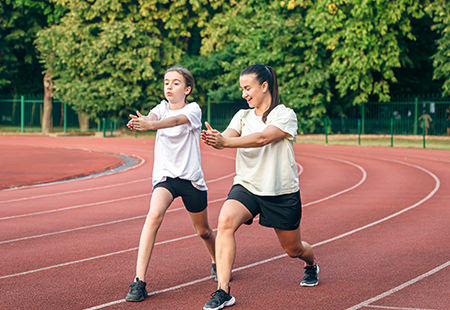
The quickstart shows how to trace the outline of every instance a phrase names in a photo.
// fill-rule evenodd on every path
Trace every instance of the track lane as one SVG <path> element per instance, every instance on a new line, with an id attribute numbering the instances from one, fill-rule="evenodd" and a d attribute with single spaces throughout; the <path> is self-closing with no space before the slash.
<path id="1" fill-rule="evenodd" d="M 298 283 L 298 274 L 291 272 L 296 269 L 301 273 L 295 261 L 287 258 L 281 258 L 261 266 L 262 270 L 257 266 L 240 271 L 236 274 L 237 278 L 236 282 L 232 283 L 233 289 L 237 293 L 238 304 L 232 308 L 251 309 L 256 309 L 260 300 L 255 301 L 255 296 L 259 296 L 264 289 L 265 299 L 261 297 L 261 301 L 269 302 L 270 305 L 282 304 L 287 306 L 286 300 L 279 300 L 274 297 L 267 301 L 267 289 L 269 288 L 270 293 L 276 295 L 279 290 L 275 290 L 267 283 L 277 283 L 277 289 L 279 285 L 285 289 L 281 292 L 290 301 L 296 300 L 300 302 L 294 305 L 306 306 L 310 300 L 315 301 L 316 309 L 326 309 L 331 305 L 324 303 L 334 296 L 329 291 L 331 283 L 338 282 L 338 290 L 343 283 L 338 280 L 345 275 L 352 266 L 349 266 L 345 259 L 341 261 L 346 263 L 341 265 L 346 268 L 340 268 L 333 273 L 334 269 L 327 268 L 327 266 L 334 266 L 338 263 L 334 254 L 329 257 L 331 253 L 335 253 L 341 248 L 341 244 L 336 248 L 328 248 L 332 245 L 337 244 L 343 240 L 337 240 L 323 246 L 318 247 L 316 251 L 320 251 L 320 258 L 323 263 L 321 279 L 322 282 L 320 286 L 311 290 L 300 289 L 293 284 L 289 279 Z M 240 255 L 239 260 L 243 262 L 247 262 L 247 258 L 251 258 L 252 255 L 259 255 L 255 258 L 262 258 L 263 254 L 282 255 L 281 250 L 271 230 L 260 228 L 256 225 L 246 230 L 239 241 L 244 247 L 238 251 L 248 254 L 241 257 Z M 313 230 L 326 225 L 322 225 L 318 221 L 329 217 L 330 214 L 336 215 L 340 212 L 331 213 L 333 209 L 333 205 L 341 198 L 350 196 L 356 192 L 352 191 L 342 196 L 336 197 L 332 199 L 304 209 L 305 217 L 302 223 L 310 223 L 312 228 L 303 228 L 304 235 L 311 234 L 309 240 L 313 241 L 317 240 L 323 234 L 327 234 L 326 229 L 318 234 Z M 192 309 L 192 305 L 200 305 L 200 308 L 204 302 L 208 298 L 208 294 L 215 285 L 210 281 L 207 280 L 201 283 L 182 288 L 181 298 L 192 293 L 193 297 L 185 302 L 186 309 Z M 119 270 L 115 270 L 111 280 L 112 284 L 108 283 L 102 289 L 101 285 L 98 289 L 93 289 L 95 294 L 91 297 L 96 301 L 99 293 L 104 300 L 108 300 L 106 297 L 110 296 L 110 289 L 116 292 L 116 296 L 123 296 L 126 292 L 126 283 L 128 283 L 128 278 L 124 279 L 124 274 L 128 275 L 127 271 Z M 152 299 L 134 307 L 139 308 L 148 308 L 148 306 L 165 307 L 173 305 L 175 308 L 184 309 L 179 303 L 180 289 L 177 293 L 171 291 L 151 297 Z M 104 263 L 99 262 L 94 264 L 102 270 L 106 266 L 113 268 L 116 266 L 123 266 L 131 270 L 132 274 L 134 267 L 135 253 L 130 253 L 107 258 L 103 259 L 108 261 L 112 258 L 114 264 Z M 185 274 L 181 265 L 181 271 L 177 269 L 172 276 L 169 270 L 161 270 L 156 274 L 166 275 L 166 273 L 170 276 L 166 279 L 163 277 L 158 277 L 157 283 L 159 283 L 161 291 L 166 287 L 168 283 L 179 283 L 181 273 L 183 278 L 192 281 L 192 278 L 197 279 L 195 276 L 189 275 L 191 272 Z M 208 258 L 198 238 L 192 238 L 192 241 L 197 240 L 199 252 L 203 249 L 203 253 L 197 257 L 199 262 L 188 263 L 185 265 L 188 270 L 193 269 L 197 270 L 200 274 L 205 274 L 206 278 L 208 275 L 208 268 L 205 269 L 204 264 L 198 263 L 201 261 L 208 265 Z M 305 171 L 302 177 L 302 194 L 304 197 L 308 193 L 320 194 L 320 188 L 314 187 L 312 183 L 310 188 L 303 182 L 307 180 L 306 174 L 309 170 L 306 157 L 305 160 L 299 160 L 305 167 Z M 357 243 L 364 243 L 360 238 L 356 238 L 356 243 L 353 239 L 355 235 L 351 235 L 352 242 L 350 242 L 348 247 L 344 247 L 344 249 L 357 249 Z M 77 280 L 85 274 L 81 273 L 74 278 L 74 283 L 86 283 L 87 287 L 92 287 L 91 281 Z M 367 156 L 366 154 L 356 154 L 354 150 L 352 156 L 348 154 L 344 154 L 346 159 L 350 158 L 353 162 L 355 158 Z M 267 248 L 259 249 L 261 241 L 258 237 L 262 237 L 267 244 Z M 77 286 L 76 291 L 82 294 L 85 294 L 86 287 Z M 73 299 L 68 295 L 66 303 L 74 302 L 71 305 L 78 304 L 77 299 Z M 370 176 L 374 176 L 373 172 L 363 164 L 363 167 L 369 171 L 369 177 L 366 183 L 360 189 L 371 180 Z M 419 174 L 420 183 L 424 181 L 425 186 L 429 186 L 429 179 L 422 180 L 423 174 Z M 164 261 L 155 262 L 155 266 L 171 266 Z M 172 247 L 163 246 L 164 249 L 168 251 L 164 258 L 171 257 L 170 251 Z M 66 273 L 65 268 L 63 268 L 59 270 L 64 278 L 71 273 Z M 438 168 L 440 178 L 445 179 L 445 172 Z M 94 282 L 98 275 L 94 274 L 87 277 Z M 342 150 L 333 150 L 332 154 L 328 154 L 334 157 Z M 336 298 L 332 304 L 335 308 L 339 303 L 340 299 Z M 361 194 L 370 193 L 370 188 L 360 192 Z M 123 260 L 116 261 L 115 259 L 124 256 L 128 256 Z M 402 169 L 403 173 L 408 174 L 410 169 Z M 408 201 L 412 199 L 411 197 L 403 197 L 404 201 Z M 122 304 L 118 304 L 118 308 L 125 307 L 128 305 Z M 318 219 L 316 224 L 310 220 L 314 218 Z M 386 170 L 394 171 L 395 165 Z M 437 226 L 437 233 L 444 228 Z M 60 283 L 64 286 L 63 279 L 59 282 L 55 282 L 54 284 Z M 124 282 L 123 286 L 119 287 L 118 282 Z M 357 169 L 353 168 L 348 170 L 357 172 Z M 261 282 L 263 289 L 256 284 Z M 42 299 L 42 296 L 37 295 L 35 298 Z M 323 150 L 320 150 L 321 157 L 324 154 Z M 336 221 L 340 220 L 344 221 L 346 218 L 340 219 L 336 218 Z M 304 199 L 306 204 L 311 200 Z M 266 270 L 266 268 L 273 269 L 277 271 Z M 393 230 L 396 231 L 396 225 L 394 225 Z M 393 244 L 399 240 L 392 240 Z M 316 178 L 322 179 L 319 174 Z M 315 211 L 319 214 L 309 213 Z M 375 232 L 379 234 L 378 227 Z M 186 245 L 188 249 L 192 249 L 190 246 Z M 337 184 L 337 188 L 343 184 Z M 109 268 L 105 268 L 110 274 Z M 219 191 L 224 192 L 222 187 Z M 252 243 L 246 242 L 251 239 Z M 174 247 L 180 249 L 179 245 Z M 376 196 L 371 196 L 370 199 L 372 199 Z M 372 156 L 372 162 L 374 157 L 380 156 Z M 76 271 L 80 267 L 76 266 Z M 286 278 L 281 278 L 283 274 Z M 53 305 L 53 301 L 48 305 Z M 89 272 L 87 268 L 85 273 Z M 431 233 L 433 236 L 436 232 Z M 369 230 L 375 229 L 371 227 Z M 85 267 L 80 268 L 81 271 Z M 278 273 L 282 274 L 278 277 Z M 264 303 L 261 305 L 269 305 Z M 345 203 L 345 198 L 342 202 Z M 183 245 L 186 243 L 183 240 Z M 190 255 L 189 250 L 187 255 Z M 87 264 L 94 263 L 93 261 Z M 415 180 L 408 180 L 412 182 Z M 335 208 L 339 206 L 334 205 Z M 415 219 L 410 220 L 414 222 Z M 435 245 L 433 243 L 433 250 Z M 103 290 L 108 289 L 107 292 Z M 356 160 L 355 162 L 361 163 Z M 353 290 L 352 294 L 355 295 Z M 398 156 L 392 156 L 397 158 Z M 440 174 L 443 174 L 442 178 Z M 432 217 L 430 220 L 434 220 Z M 91 303 L 93 306 L 95 303 Z M 390 226 L 390 221 L 388 221 Z M 81 266 L 86 264 L 81 264 Z M 367 276 L 364 272 L 363 274 Z M 247 275 L 249 276 L 247 280 Z"/>

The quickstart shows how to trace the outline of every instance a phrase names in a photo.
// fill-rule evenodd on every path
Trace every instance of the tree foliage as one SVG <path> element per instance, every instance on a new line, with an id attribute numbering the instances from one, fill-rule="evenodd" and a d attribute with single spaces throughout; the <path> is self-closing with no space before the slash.
<path id="1" fill-rule="evenodd" d="M 58 21 L 59 17 L 63 14 L 62 8 L 48 1 L 42 0 L 5 0 L 0 2 L 0 91 L 14 96 L 17 92 L 24 93 L 35 92 L 42 89 L 42 69 L 38 61 L 35 48 L 33 42 L 36 37 L 37 32 L 51 24 Z"/>
<path id="2" fill-rule="evenodd" d="M 56 91 L 55 95 L 72 104 L 77 110 L 85 112 L 93 117 L 100 117 L 118 115 L 126 115 L 138 107 L 148 107 L 162 98 L 162 75 L 167 68 L 181 61 L 182 56 L 191 48 L 192 29 L 202 25 L 207 17 L 202 8 L 209 5 L 209 0 L 186 1 L 127 0 L 123 1 L 113 0 L 94 1 L 90 0 L 57 0 L 59 4 L 65 6 L 69 13 L 63 17 L 60 24 L 51 27 L 41 32 L 37 41 L 37 45 L 47 69 L 54 77 Z"/>
<path id="3" fill-rule="evenodd" d="M 296 0 L 278 1 L 256 0 L 225 1 L 201 0 L 8 0 L 0 5 L 0 86 L 11 82 L 14 76 L 22 72 L 16 46 L 26 53 L 35 53 L 23 42 L 39 30 L 36 42 L 44 69 L 54 77 L 55 96 L 93 117 L 124 116 L 136 109 L 147 109 L 163 98 L 162 75 L 168 67 L 180 64 L 191 70 L 197 80 L 193 97 L 203 105 L 207 95 L 214 100 L 240 100 L 239 74 L 248 64 L 261 63 L 274 67 L 277 72 L 282 103 L 296 109 L 303 131 L 312 131 L 326 113 L 339 113 L 347 106 L 358 105 L 369 100 L 388 101 L 394 91 L 415 90 L 414 85 L 422 85 L 421 90 L 442 88 L 444 95 L 450 95 L 450 8 L 449 0 L 402 0 L 390 1 L 368 0 L 357 1 L 341 0 Z M 18 12 L 20 8 L 34 17 L 28 21 Z M 46 22 L 35 22 L 40 16 Z M 35 54 L 29 54 L 28 59 L 35 59 Z M 50 14 L 50 8 L 59 8 Z M 33 21 L 39 27 L 32 27 Z"/>

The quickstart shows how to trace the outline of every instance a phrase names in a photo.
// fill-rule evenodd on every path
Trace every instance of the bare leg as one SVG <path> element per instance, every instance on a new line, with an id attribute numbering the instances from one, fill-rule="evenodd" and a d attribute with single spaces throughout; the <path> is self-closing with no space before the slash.
<path id="1" fill-rule="evenodd" d="M 218 231 L 216 239 L 216 262 L 217 266 L 218 288 L 228 292 L 229 283 L 231 276 L 231 272 L 236 254 L 236 246 L 235 233 L 241 225 L 253 217 L 247 208 L 239 202 L 234 200 L 228 200 L 224 203 L 219 216 Z"/>
<path id="2" fill-rule="evenodd" d="M 215 239 L 216 237 L 212 229 L 209 225 L 208 220 L 207 209 L 203 210 L 203 211 L 196 213 L 189 212 L 193 224 L 197 234 L 201 237 L 211 257 L 212 263 L 216 263 L 215 254 Z"/>
<path id="3" fill-rule="evenodd" d="M 171 194 L 166 188 L 159 187 L 154 190 L 152 195 L 149 212 L 148 212 L 145 223 L 142 230 L 139 245 L 138 255 L 136 267 L 136 275 L 140 280 L 144 281 L 156 237 L 157 232 L 162 222 L 166 211 L 174 199 Z"/>
<path id="4" fill-rule="evenodd" d="M 307 243 L 301 241 L 300 226 L 295 230 L 288 230 L 274 229 L 277 235 L 281 245 L 285 251 L 290 257 L 302 259 L 305 262 L 306 266 L 313 266 L 315 263 L 315 259 L 313 251 L 311 246 Z"/>

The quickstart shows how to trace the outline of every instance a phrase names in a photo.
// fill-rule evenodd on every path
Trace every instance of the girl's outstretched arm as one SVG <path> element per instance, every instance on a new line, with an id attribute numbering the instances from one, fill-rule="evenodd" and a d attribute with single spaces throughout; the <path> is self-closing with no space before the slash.
<path id="1" fill-rule="evenodd" d="M 189 119 L 184 115 L 182 114 L 175 116 L 168 117 L 162 120 L 157 120 L 155 115 L 151 113 L 147 116 L 143 116 L 138 110 L 137 112 L 137 116 L 129 114 L 131 119 L 129 122 L 130 126 L 127 126 L 134 130 L 141 131 L 154 130 L 172 127 L 178 126 L 184 124 L 189 123 Z"/>

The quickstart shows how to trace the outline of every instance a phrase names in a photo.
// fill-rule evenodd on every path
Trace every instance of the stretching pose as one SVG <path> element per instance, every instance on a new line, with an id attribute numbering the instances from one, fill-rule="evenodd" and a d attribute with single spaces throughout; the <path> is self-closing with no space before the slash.
<path id="1" fill-rule="evenodd" d="M 167 70 L 164 76 L 164 94 L 166 99 L 151 110 L 147 117 L 137 112 L 137 115 L 130 115 L 131 120 L 126 124 L 130 129 L 140 131 L 157 130 L 153 171 L 153 191 L 150 206 L 140 238 L 136 269 L 135 281 L 129 285 L 130 289 L 126 297 L 126 301 L 143 301 L 148 294 L 144 280 L 154 245 L 157 232 L 162 222 L 166 211 L 176 197 L 181 196 L 185 207 L 189 214 L 197 234 L 202 238 L 211 257 L 212 263 L 211 273 L 215 276 L 215 234 L 208 223 L 207 208 L 207 189 L 201 167 L 201 162 L 199 142 L 201 129 L 201 109 L 196 102 L 188 103 L 185 98 L 191 93 L 194 86 L 194 79 L 191 73 L 184 68 L 176 67 Z"/>
<path id="2" fill-rule="evenodd" d="M 216 242 L 216 255 L 218 286 L 212 297 L 204 306 L 204 310 L 215 310 L 234 305 L 235 299 L 230 293 L 229 283 L 232 269 L 236 254 L 236 246 L 235 233 L 242 224 L 251 224 L 256 215 L 260 215 L 260 225 L 273 228 L 283 249 L 291 258 L 299 258 L 305 262 L 305 272 L 300 286 L 318 286 L 318 268 L 312 248 L 309 244 L 301 241 L 300 224 L 302 210 L 297 169 L 293 148 L 293 141 L 297 133 L 297 118 L 295 112 L 279 103 L 279 98 L 276 74 L 273 68 L 259 64 L 246 67 L 240 76 L 240 86 L 242 90 L 242 97 L 247 100 L 250 109 L 243 109 L 236 113 L 225 131 L 221 133 L 206 123 L 207 130 L 202 132 L 201 137 L 203 142 L 217 149 L 230 148 L 237 148 L 236 163 L 236 175 L 234 183 L 220 212 Z"/>

